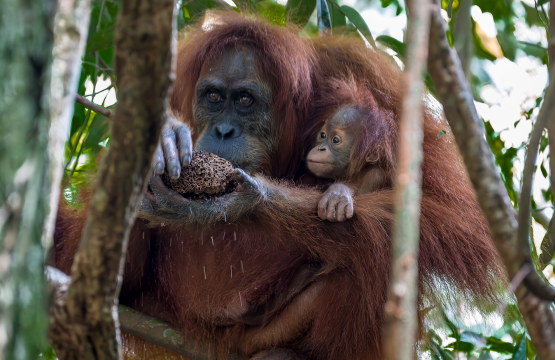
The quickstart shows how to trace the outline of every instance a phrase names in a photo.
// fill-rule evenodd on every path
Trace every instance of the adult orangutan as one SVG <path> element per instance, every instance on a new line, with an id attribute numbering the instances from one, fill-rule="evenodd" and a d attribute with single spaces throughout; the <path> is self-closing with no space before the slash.
<path id="1" fill-rule="evenodd" d="M 164 169 L 175 178 L 190 159 L 191 148 L 214 153 L 233 162 L 240 187 L 236 192 L 210 201 L 190 200 L 166 189 L 158 176 L 152 179 L 131 237 L 120 302 L 175 324 L 200 341 L 210 342 L 211 359 L 227 359 L 234 353 L 255 359 L 380 359 L 381 333 L 390 267 L 390 232 L 392 228 L 393 192 L 390 185 L 355 198 L 354 218 L 336 224 L 318 218 L 316 208 L 322 194 L 318 189 L 274 179 L 297 179 L 303 175 L 302 160 L 311 143 L 306 138 L 307 129 L 318 129 L 318 111 L 308 112 L 315 100 L 328 110 L 350 99 L 334 99 L 326 89 L 319 89 L 318 78 L 352 76 L 365 80 L 379 107 L 397 117 L 401 96 L 401 70 L 385 56 L 355 41 L 310 43 L 289 30 L 231 14 L 223 14 L 207 29 L 197 26 L 182 45 L 178 58 L 177 79 L 171 103 L 173 110 L 180 113 L 185 124 L 171 120 L 164 134 L 157 172 Z M 420 260 L 422 296 L 427 295 L 435 278 L 453 283 L 470 296 L 488 298 L 492 293 L 492 279 L 500 274 L 496 254 L 473 193 L 450 136 L 435 137 L 446 126 L 426 108 Z M 86 215 L 61 208 L 56 231 L 57 265 L 68 273 Z M 393 154 L 396 149 L 397 127 L 393 126 L 382 142 Z M 127 342 L 129 353 L 150 357 L 135 340 Z"/>

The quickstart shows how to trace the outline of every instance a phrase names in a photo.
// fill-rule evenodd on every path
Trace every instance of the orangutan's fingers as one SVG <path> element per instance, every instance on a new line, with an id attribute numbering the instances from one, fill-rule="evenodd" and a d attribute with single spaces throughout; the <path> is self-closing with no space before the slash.
<path id="1" fill-rule="evenodd" d="M 354 209 L 352 199 L 346 206 L 346 211 L 345 209 L 346 217 L 347 219 L 351 219 L 353 217 L 354 213 Z"/>
<path id="2" fill-rule="evenodd" d="M 324 194 L 324 195 L 320 200 L 318 206 L 318 215 L 320 219 L 325 220 L 326 220 L 327 216 L 327 211 L 329 199 L 329 195 L 328 194 Z"/>
<path id="3" fill-rule="evenodd" d="M 337 208 L 336 221 L 341 222 L 345 221 L 346 219 L 346 206 L 349 204 L 345 202 L 339 202 L 337 206 Z"/>
<path id="4" fill-rule="evenodd" d="M 235 169 L 234 172 L 234 178 L 238 183 L 246 192 L 259 192 L 259 186 L 256 180 L 255 180 L 241 169 Z"/>
<path id="5" fill-rule="evenodd" d="M 178 152 L 176 142 L 176 137 L 173 129 L 169 126 L 164 129 L 162 137 L 162 147 L 166 164 L 166 170 L 169 176 L 173 179 L 178 179 L 180 174 L 181 168 L 180 163 L 178 157 Z"/>
<path id="6" fill-rule="evenodd" d="M 155 176 L 151 178 L 149 185 L 159 207 L 176 212 L 181 213 L 182 211 L 180 208 L 181 206 L 190 204 L 192 202 L 174 191 L 167 188 L 159 176 Z"/>
<path id="7" fill-rule="evenodd" d="M 160 175 L 164 173 L 165 166 L 164 155 L 162 149 L 161 144 L 159 144 L 156 150 L 156 154 L 155 173 L 159 175 Z"/>
<path id="8" fill-rule="evenodd" d="M 176 135 L 177 146 L 179 153 L 179 158 L 181 163 L 181 167 L 188 167 L 190 163 L 192 155 L 192 141 L 191 132 L 186 125 L 176 121 L 173 127 Z"/>
<path id="9" fill-rule="evenodd" d="M 154 215 L 155 211 L 154 205 L 156 202 L 154 195 L 147 191 L 143 196 L 140 206 L 140 211 L 141 211 L 147 214 Z"/>
<path id="10" fill-rule="evenodd" d="M 332 197 L 329 202 L 328 205 L 327 210 L 326 219 L 331 222 L 336 222 L 337 216 L 337 208 L 338 202 L 336 197 Z"/>

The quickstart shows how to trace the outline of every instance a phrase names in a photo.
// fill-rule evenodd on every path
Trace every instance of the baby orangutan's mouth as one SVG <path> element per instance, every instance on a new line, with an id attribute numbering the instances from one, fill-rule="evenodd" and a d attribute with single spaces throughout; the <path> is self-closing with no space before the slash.
<path id="1" fill-rule="evenodd" d="M 331 165 L 331 163 L 325 162 L 320 162 L 312 160 L 308 160 L 308 162 L 318 164 Z"/>

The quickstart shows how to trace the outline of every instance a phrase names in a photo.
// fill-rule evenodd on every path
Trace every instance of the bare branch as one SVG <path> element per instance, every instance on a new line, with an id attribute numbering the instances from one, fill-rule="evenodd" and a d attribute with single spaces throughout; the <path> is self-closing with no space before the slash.
<path id="1" fill-rule="evenodd" d="M 77 93 L 75 100 L 78 103 L 84 106 L 84 107 L 94 111 L 106 117 L 107 118 L 112 119 L 113 117 L 113 113 L 111 110 L 107 109 L 102 106 L 95 103 L 78 94 Z"/>
<path id="2" fill-rule="evenodd" d="M 470 75 L 470 65 L 472 58 L 474 47 L 473 41 L 471 12 L 472 0 L 461 0 L 459 3 L 459 8 L 457 14 L 454 32 L 454 46 L 461 61 L 463 70 L 468 79 Z"/>
<path id="3" fill-rule="evenodd" d="M 54 27 L 54 42 L 51 87 L 50 115 L 51 121 L 49 133 L 48 155 L 49 159 L 49 174 L 51 182 L 49 205 L 49 213 L 43 236 L 47 249 L 51 247 L 57 213 L 61 182 L 64 172 L 64 147 L 68 135 L 74 107 L 74 100 L 71 95 L 76 92 L 80 69 L 80 60 L 84 51 L 88 33 L 90 6 L 90 0 L 77 0 L 73 1 L 59 1 Z"/>
<path id="4" fill-rule="evenodd" d="M 498 173 L 491 151 L 484 137 L 483 125 L 476 111 L 469 87 L 465 80 L 458 58 L 449 46 L 445 33 L 445 24 L 441 17 L 439 0 L 433 0 L 437 9 L 433 11 L 430 35 L 430 44 L 428 69 L 444 108 L 448 120 L 477 194 L 477 198 L 487 218 L 495 245 L 507 269 L 510 278 L 515 278 L 522 266 L 522 256 L 519 251 L 515 215 L 505 188 Z M 548 305 L 521 284 L 516 292 L 519 305 L 533 342 L 538 352 L 538 358 L 545 360 L 555 359 L 555 344 L 553 340 L 555 333 L 555 318 Z M 526 275 L 534 274 L 539 278 L 535 270 Z"/>
<path id="5" fill-rule="evenodd" d="M 553 217 L 550 222 L 547 228 L 548 230 L 543 239 L 542 238 L 541 248 L 542 252 L 539 257 L 539 261 L 543 270 L 549 262 L 553 259 L 555 252 L 555 220 L 554 222 L 555 217 Z"/>
<path id="6" fill-rule="evenodd" d="M 527 264 L 534 265 L 529 242 L 529 237 L 531 222 L 531 210 L 532 188 L 535 172 L 537 156 L 544 128 L 551 122 L 555 121 L 555 86 L 552 81 L 546 91 L 545 98 L 530 137 L 523 173 L 523 180 L 519 205 L 518 250 L 521 260 L 521 264 Z M 530 271 L 524 280 L 524 284 L 535 294 L 541 298 L 548 300 L 555 301 L 555 290 L 538 275 L 535 271 Z"/>
<path id="7" fill-rule="evenodd" d="M 116 85 L 116 76 L 115 76 L 113 71 L 104 61 L 100 56 L 98 56 L 98 60 L 103 68 L 102 69 L 103 72 L 109 76 L 110 81 L 112 85 L 113 86 L 117 88 Z"/>
<path id="8" fill-rule="evenodd" d="M 384 357 L 389 360 L 414 358 L 414 345 L 418 328 L 417 315 L 418 278 L 417 253 L 420 233 L 419 229 L 420 215 L 422 144 L 423 137 L 422 120 L 422 96 L 424 88 L 422 74 L 428 55 L 428 41 L 431 4 L 429 0 L 413 0 L 408 2 L 411 15 L 408 26 L 407 65 L 403 73 L 406 92 L 404 96 L 400 124 L 398 167 L 395 190 L 395 227 L 393 233 L 393 257 L 389 299 L 385 306 L 386 314 L 384 336 Z"/>
<path id="9" fill-rule="evenodd" d="M 174 0 L 127 0 L 122 3 L 116 29 L 116 65 L 119 81 L 123 88 L 133 91 L 121 91 L 117 109 L 112 126 L 111 144 L 98 173 L 95 191 L 91 200 L 82 240 L 73 263 L 71 281 L 63 309 L 52 322 L 50 337 L 59 359 L 117 359 L 121 357 L 119 346 L 119 325 L 117 313 L 117 299 L 130 229 L 135 219 L 137 207 L 151 171 L 152 157 L 159 141 L 160 132 L 165 121 L 169 90 L 173 80 L 171 73 L 173 58 Z"/>

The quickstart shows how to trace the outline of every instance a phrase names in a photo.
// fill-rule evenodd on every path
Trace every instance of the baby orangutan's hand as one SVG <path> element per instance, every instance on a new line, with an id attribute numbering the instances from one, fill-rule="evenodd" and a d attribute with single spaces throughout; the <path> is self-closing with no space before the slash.
<path id="1" fill-rule="evenodd" d="M 353 217 L 353 206 L 354 202 L 351 189 L 347 185 L 339 183 L 335 183 L 330 185 L 319 202 L 318 207 L 318 216 L 323 220 L 327 220 L 331 222 L 341 222 Z"/>

